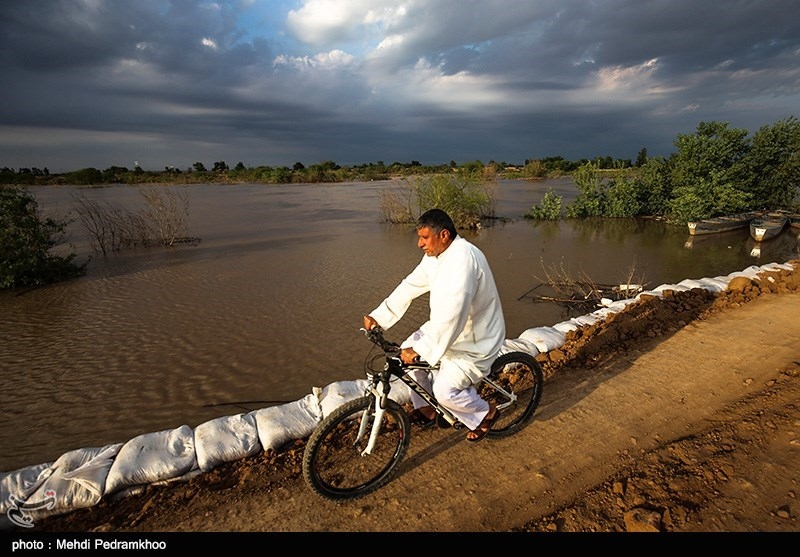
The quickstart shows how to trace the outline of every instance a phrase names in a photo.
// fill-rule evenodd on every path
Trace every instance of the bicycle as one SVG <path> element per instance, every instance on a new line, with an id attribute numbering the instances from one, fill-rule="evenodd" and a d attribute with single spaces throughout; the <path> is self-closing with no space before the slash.
<path id="1" fill-rule="evenodd" d="M 434 372 L 439 366 L 420 361 L 405 365 L 400 358 L 400 345 L 385 339 L 382 328 L 375 326 L 372 330 L 360 329 L 382 352 L 365 365 L 370 384 L 364 395 L 343 404 L 324 418 L 309 438 L 304 453 L 302 467 L 304 480 L 313 491 L 324 498 L 335 501 L 359 498 L 379 489 L 394 477 L 408 449 L 411 435 L 411 421 L 405 408 L 389 396 L 392 381 L 399 380 L 420 395 L 436 412 L 439 427 L 464 428 L 461 423 L 409 374 L 413 369 Z M 522 352 L 514 351 L 499 355 L 492 364 L 490 373 L 477 384 L 478 391 L 485 400 L 495 403 L 501 414 L 487 434 L 487 438 L 498 439 L 512 435 L 530 423 L 541 398 L 543 379 L 541 367 L 532 355 Z M 382 370 L 370 366 L 380 357 L 386 357 Z"/>

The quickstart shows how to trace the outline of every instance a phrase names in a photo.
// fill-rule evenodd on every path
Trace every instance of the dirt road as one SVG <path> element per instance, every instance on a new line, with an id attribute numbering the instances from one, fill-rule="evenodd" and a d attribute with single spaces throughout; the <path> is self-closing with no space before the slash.
<path id="1" fill-rule="evenodd" d="M 37 523 L 37 531 L 155 532 L 160 531 L 372 532 L 657 531 L 799 531 L 800 427 L 800 293 L 797 270 L 742 286 L 739 290 L 716 296 L 693 291 L 637 304 L 589 332 L 570 337 L 563 350 L 542 359 L 547 376 L 542 401 L 532 425 L 513 437 L 471 445 L 460 431 L 415 429 L 407 459 L 399 476 L 377 492 L 359 500 L 337 504 L 320 499 L 303 485 L 299 462 L 303 441 L 277 455 L 267 454 L 223 466 L 189 482 L 145 489 L 144 493 Z"/>

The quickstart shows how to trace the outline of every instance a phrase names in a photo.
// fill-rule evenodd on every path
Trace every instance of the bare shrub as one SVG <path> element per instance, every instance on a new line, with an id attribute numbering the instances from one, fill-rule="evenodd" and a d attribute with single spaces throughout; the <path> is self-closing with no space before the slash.
<path id="1" fill-rule="evenodd" d="M 381 208 L 385 221 L 396 224 L 405 223 L 410 223 L 414 221 L 412 210 L 411 196 L 412 191 L 409 187 L 401 190 L 394 189 L 392 190 L 385 190 L 381 192 Z"/>
<path id="2" fill-rule="evenodd" d="M 184 237 L 188 215 L 188 197 L 185 193 L 166 188 L 145 187 L 137 189 L 144 199 L 145 208 L 137 210 L 130 210 L 115 204 L 90 200 L 83 193 L 72 193 L 73 202 L 81 222 L 87 231 L 92 248 L 103 255 L 124 249 L 157 245 L 171 246 L 178 242 L 197 241 L 197 238 Z"/>
<path id="3" fill-rule="evenodd" d="M 189 202 L 188 195 L 184 192 L 169 188 L 139 188 L 139 193 L 145 198 L 146 206 L 141 219 L 153 228 L 155 238 L 166 246 L 172 246 L 177 241 L 184 238 L 188 216 L 188 210 Z"/>

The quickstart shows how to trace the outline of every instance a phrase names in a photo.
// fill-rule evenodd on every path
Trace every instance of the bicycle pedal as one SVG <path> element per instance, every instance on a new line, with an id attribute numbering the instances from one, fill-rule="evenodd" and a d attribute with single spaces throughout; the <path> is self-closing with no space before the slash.
<path id="1" fill-rule="evenodd" d="M 452 427 L 452 425 L 441 415 L 437 414 L 436 422 L 438 427 L 442 429 L 447 429 Z"/>

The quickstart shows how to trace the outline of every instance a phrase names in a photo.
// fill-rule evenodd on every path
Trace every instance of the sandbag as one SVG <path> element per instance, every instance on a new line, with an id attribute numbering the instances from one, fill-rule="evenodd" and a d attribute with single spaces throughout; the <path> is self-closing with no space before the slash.
<path id="1" fill-rule="evenodd" d="M 563 321 L 554 325 L 553 324 L 553 328 L 565 334 L 571 331 L 577 330 L 579 328 L 578 324 L 571 320 Z"/>
<path id="2" fill-rule="evenodd" d="M 15 471 L 0 473 L 0 514 L 5 514 L 11 504 L 13 504 L 12 499 L 23 503 L 52 473 L 52 469 L 53 463 L 51 462 L 26 467 Z"/>
<path id="3" fill-rule="evenodd" d="M 728 289 L 727 288 L 730 281 L 722 277 L 715 278 L 703 278 L 698 281 L 705 289 L 715 294 L 723 292 Z"/>
<path id="4" fill-rule="evenodd" d="M 565 334 L 554 327 L 536 327 L 527 330 L 522 333 L 519 338 L 523 340 L 531 342 L 541 352 L 546 352 L 562 347 L 566 340 Z"/>
<path id="5" fill-rule="evenodd" d="M 705 288 L 705 284 L 699 280 L 691 279 L 684 279 L 677 284 L 691 290 L 695 288 Z"/>
<path id="6" fill-rule="evenodd" d="M 100 447 L 82 448 L 65 453 L 52 465 L 50 474 L 29 497 L 27 503 L 29 508 L 31 502 L 53 499 L 54 504 L 27 511 L 34 520 L 96 505 L 104 495 L 106 479 L 116 456 L 124 444 L 118 443 Z"/>
<path id="7" fill-rule="evenodd" d="M 262 450 L 254 413 L 242 414 L 222 417 L 208 421 L 196 427 L 194 433 L 194 442 L 198 465 L 201 471 L 206 472 L 224 463 L 248 457 L 256 454 Z"/>
<path id="8" fill-rule="evenodd" d="M 530 341 L 522 338 L 515 339 L 505 339 L 502 346 L 499 354 L 502 355 L 511 352 L 523 352 L 535 357 L 539 352 L 538 348 Z"/>
<path id="9" fill-rule="evenodd" d="M 183 425 L 179 428 L 144 434 L 130 440 L 123 445 L 113 463 L 106 480 L 105 493 L 110 494 L 124 488 L 141 484 L 150 484 L 163 480 L 178 478 L 198 467 L 194 444 L 194 431 L 187 425 Z"/>
<path id="10" fill-rule="evenodd" d="M 28 499 L 53 472 L 53 462 L 30 466 L 15 471 L 0 473 L 0 531 L 9 530 L 20 527 L 29 528 L 33 526 L 33 519 L 26 509 Z M 55 499 L 40 501 L 31 501 L 32 506 L 55 506 Z"/>
<path id="11" fill-rule="evenodd" d="M 321 389 L 318 388 L 313 391 L 318 397 L 323 419 L 340 406 L 345 403 L 363 396 L 368 392 L 371 382 L 366 379 L 340 381 L 332 383 Z"/>
<path id="12" fill-rule="evenodd" d="M 317 395 L 311 393 L 300 399 L 290 403 L 258 410 L 253 412 L 260 441 L 264 450 L 277 450 L 286 443 L 290 441 L 307 437 L 311 434 L 322 419 L 322 413 Z"/>

